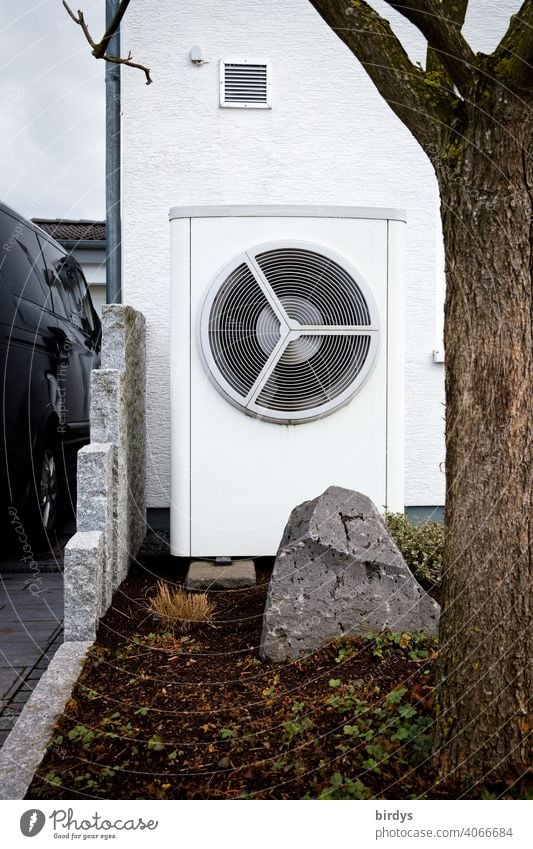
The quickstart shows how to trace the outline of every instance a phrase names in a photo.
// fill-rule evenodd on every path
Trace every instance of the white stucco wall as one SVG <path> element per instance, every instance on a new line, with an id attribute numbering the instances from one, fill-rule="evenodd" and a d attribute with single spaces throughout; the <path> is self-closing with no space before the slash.
<path id="1" fill-rule="evenodd" d="M 308 0 L 184 0 L 178 4 L 173 0 L 138 0 L 128 8 L 123 35 L 123 51 L 131 49 L 136 59 L 151 66 L 154 82 L 147 88 L 143 74 L 126 68 L 123 76 L 123 300 L 144 313 L 147 320 L 148 507 L 167 507 L 170 502 L 169 353 L 169 207 L 187 204 L 319 204 L 399 207 L 407 209 L 406 288 L 406 505 L 432 505 L 444 503 L 443 365 L 434 363 L 432 352 L 439 344 L 443 289 L 437 185 L 430 165 L 410 134 L 383 101 L 354 57 L 317 15 Z M 219 60 L 229 56 L 258 57 L 271 60 L 273 68 L 273 110 L 219 109 Z M 505 29 L 505 14 L 518 9 L 518 0 L 472 0 L 466 31 L 475 49 L 491 50 Z M 378 0 L 372 5 L 387 14 L 415 58 L 423 59 L 424 44 L 413 28 Z M 192 45 L 200 45 L 208 65 L 194 66 L 188 58 Z"/>

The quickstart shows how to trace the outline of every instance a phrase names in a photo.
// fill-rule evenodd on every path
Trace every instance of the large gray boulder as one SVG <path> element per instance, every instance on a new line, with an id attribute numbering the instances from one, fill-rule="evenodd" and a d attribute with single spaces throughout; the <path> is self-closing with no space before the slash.
<path id="1" fill-rule="evenodd" d="M 264 616 L 260 653 L 262 658 L 277 661 L 300 656 L 341 637 L 361 635 L 385 630 L 436 633 L 440 609 L 438 604 L 421 588 L 389 534 L 381 516 L 371 500 L 363 494 L 338 487 L 330 487 L 320 496 L 295 508 L 292 512 L 278 551 L 270 583 Z"/>

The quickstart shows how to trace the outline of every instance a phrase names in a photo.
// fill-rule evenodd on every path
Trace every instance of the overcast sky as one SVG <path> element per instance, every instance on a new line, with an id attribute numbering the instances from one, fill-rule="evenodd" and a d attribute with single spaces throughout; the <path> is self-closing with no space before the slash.
<path id="1" fill-rule="evenodd" d="M 68 16 L 60 0 L 0 0 L 0 199 L 27 217 L 104 219 L 105 215 L 104 171 L 105 165 L 105 102 L 104 63 L 94 59 L 80 29 Z M 84 10 L 89 28 L 97 40 L 102 36 L 104 21 L 104 0 L 73 0 L 71 8 Z"/>

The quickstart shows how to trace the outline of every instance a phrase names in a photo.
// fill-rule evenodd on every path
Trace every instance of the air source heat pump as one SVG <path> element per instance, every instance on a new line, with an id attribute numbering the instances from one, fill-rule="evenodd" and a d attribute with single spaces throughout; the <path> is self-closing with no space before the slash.
<path id="1" fill-rule="evenodd" d="M 402 281 L 404 213 L 390 209 L 283 207 L 179 207 L 171 209 L 171 550 L 174 555 L 201 557 L 274 555 L 292 507 L 334 485 L 363 491 L 380 507 L 403 511 L 403 304 Z"/>

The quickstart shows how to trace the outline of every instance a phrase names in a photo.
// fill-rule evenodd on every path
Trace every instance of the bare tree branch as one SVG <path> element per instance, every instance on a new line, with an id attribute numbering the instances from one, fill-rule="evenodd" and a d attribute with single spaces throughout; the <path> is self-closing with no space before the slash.
<path id="1" fill-rule="evenodd" d="M 454 96 L 437 85 L 427 77 L 423 70 L 412 63 L 400 41 L 393 32 L 389 23 L 364 0 L 310 0 L 315 9 L 356 56 L 386 101 L 400 119 L 408 128 L 426 151 L 434 149 L 439 137 L 441 125 L 450 123 L 453 116 Z"/>
<path id="2" fill-rule="evenodd" d="M 107 48 L 113 35 L 117 30 L 128 7 L 130 0 L 122 0 L 113 19 L 110 24 L 100 42 L 95 42 L 91 35 L 85 20 L 83 12 L 78 9 L 77 16 L 72 11 L 65 0 L 63 0 L 63 5 L 69 15 L 75 23 L 81 27 L 87 41 L 92 49 L 92 54 L 97 60 L 101 58 L 110 63 L 126 65 L 130 67 L 142 70 L 146 77 L 146 84 L 149 85 L 152 81 L 150 73 L 150 69 L 143 65 L 132 61 L 132 56 L 130 51 L 125 58 L 111 56 L 106 53 Z"/>
<path id="3" fill-rule="evenodd" d="M 462 20 L 460 24 L 453 13 L 450 17 L 446 16 L 444 5 L 438 0 L 385 0 L 389 5 L 416 26 L 427 40 L 428 46 L 436 52 L 442 64 L 451 79 L 461 93 L 465 92 L 476 78 L 472 67 L 475 61 L 475 54 L 461 32 Z"/>
<path id="4" fill-rule="evenodd" d="M 132 55 L 130 51 L 126 58 L 115 57 L 104 54 L 101 58 L 110 63 L 127 65 L 126 66 L 142 70 L 145 74 L 146 78 L 146 83 L 148 86 L 152 82 L 149 69 L 143 65 L 132 61 Z"/>
<path id="5" fill-rule="evenodd" d="M 75 15 L 69 7 L 66 2 L 66 0 L 63 0 L 63 5 L 67 12 L 74 22 L 78 24 L 81 28 L 88 42 L 93 49 L 93 54 L 97 46 L 92 38 L 87 26 L 85 22 L 84 15 L 82 11 L 78 10 L 78 16 Z"/>
<path id="6" fill-rule="evenodd" d="M 105 58 L 106 51 L 113 36 L 120 26 L 120 25 L 131 0 L 121 0 L 116 12 L 99 44 L 98 44 L 93 52 L 94 58 Z"/>
<path id="7" fill-rule="evenodd" d="M 491 57 L 496 60 L 495 67 L 496 74 L 504 79 L 508 86 L 519 89 L 524 88 L 532 90 L 533 86 L 533 0 L 525 0 L 518 12 L 512 16 L 507 31 Z"/>

